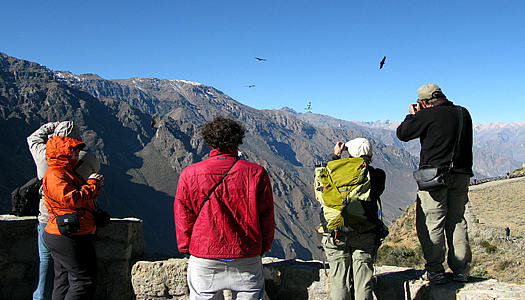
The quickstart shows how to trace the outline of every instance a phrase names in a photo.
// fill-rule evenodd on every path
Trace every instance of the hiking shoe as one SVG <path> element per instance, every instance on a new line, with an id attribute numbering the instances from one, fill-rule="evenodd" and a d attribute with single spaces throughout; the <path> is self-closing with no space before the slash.
<path id="1" fill-rule="evenodd" d="M 447 283 L 444 272 L 434 272 L 424 271 L 426 272 L 422 275 L 422 279 L 429 281 L 432 284 L 441 285 Z"/>
<path id="2" fill-rule="evenodd" d="M 459 282 L 468 282 L 469 280 L 469 275 L 467 274 L 454 274 L 453 279 L 454 281 Z"/>

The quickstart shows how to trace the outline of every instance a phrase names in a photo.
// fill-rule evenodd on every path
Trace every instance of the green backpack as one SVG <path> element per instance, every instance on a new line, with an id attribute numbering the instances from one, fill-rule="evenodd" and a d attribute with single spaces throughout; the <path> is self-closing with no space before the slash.
<path id="1" fill-rule="evenodd" d="M 319 166 L 315 168 L 315 175 L 314 182 L 316 199 L 322 204 L 321 223 L 317 230 L 319 233 L 327 233 L 342 227 L 365 221 L 366 217 L 361 201 L 371 201 L 370 194 L 370 177 L 366 163 L 362 157 L 355 158 L 346 158 L 329 161 L 325 166 Z"/>

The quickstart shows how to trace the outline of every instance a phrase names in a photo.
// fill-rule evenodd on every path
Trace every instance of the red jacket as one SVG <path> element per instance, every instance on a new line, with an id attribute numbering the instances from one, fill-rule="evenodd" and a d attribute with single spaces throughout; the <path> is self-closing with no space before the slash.
<path id="1" fill-rule="evenodd" d="M 42 186 L 45 197 L 45 204 L 49 214 L 49 218 L 44 230 L 50 234 L 60 235 L 57 225 L 55 215 L 63 215 L 68 213 L 77 212 L 80 224 L 80 232 L 72 234 L 75 235 L 94 234 L 96 230 L 93 214 L 86 210 L 95 211 L 94 199 L 98 196 L 98 188 L 96 184 L 96 180 L 91 179 L 86 182 L 79 178 L 73 170 L 75 163 L 70 157 L 74 147 L 83 143 L 68 137 L 57 136 L 49 139 L 46 144 L 46 155 L 48 167 L 43 178 Z"/>
<path id="2" fill-rule="evenodd" d="M 189 166 L 182 171 L 179 178 L 174 204 L 174 216 L 178 248 L 181 253 L 188 253 L 199 258 L 244 258 L 257 256 L 270 250 L 274 235 L 275 226 L 272 188 L 267 172 L 262 166 L 239 159 L 221 183 L 203 206 L 197 218 L 197 213 L 209 192 L 238 157 L 237 150 L 227 150 L 223 152 L 215 149 L 210 152 L 209 158 L 201 162 Z"/>

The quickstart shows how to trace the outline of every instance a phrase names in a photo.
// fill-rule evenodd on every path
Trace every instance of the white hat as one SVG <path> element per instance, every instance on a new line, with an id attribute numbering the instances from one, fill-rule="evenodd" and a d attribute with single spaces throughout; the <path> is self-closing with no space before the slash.
<path id="1" fill-rule="evenodd" d="M 373 153 L 372 147 L 370 143 L 367 139 L 363 138 L 356 138 L 345 143 L 348 152 L 351 157 L 360 157 L 364 155 L 366 155 L 370 157 L 372 157 Z"/>

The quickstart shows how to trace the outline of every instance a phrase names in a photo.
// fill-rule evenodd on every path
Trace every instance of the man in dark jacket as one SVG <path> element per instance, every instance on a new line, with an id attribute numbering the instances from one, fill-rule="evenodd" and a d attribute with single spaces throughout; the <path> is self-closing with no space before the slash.
<path id="1" fill-rule="evenodd" d="M 417 195 L 416 216 L 416 225 L 418 235 L 426 262 L 424 278 L 435 284 L 441 284 L 446 283 L 443 264 L 445 257 L 445 237 L 448 247 L 448 265 L 454 273 L 454 280 L 461 282 L 468 281 L 471 259 L 471 252 L 467 232 L 467 224 L 464 216 L 468 195 L 469 178 L 473 176 L 472 169 L 472 122 L 470 114 L 465 108 L 456 106 L 446 98 L 439 87 L 433 84 L 428 84 L 421 87 L 418 91 L 418 99 L 417 104 L 409 104 L 409 113 L 397 129 L 397 137 L 402 141 L 408 141 L 419 137 L 421 143 L 420 166 L 450 167 L 450 172 L 446 185 L 436 190 L 428 191 L 419 190 Z M 456 146 L 460 119 L 462 114 L 462 125 L 459 141 Z"/>
<path id="2" fill-rule="evenodd" d="M 203 126 L 201 133 L 208 146 L 212 149 L 207 159 L 187 167 L 180 173 L 174 204 L 174 216 L 178 248 L 180 252 L 190 254 L 188 269 L 188 284 L 190 291 L 190 299 L 214 299 L 224 290 L 231 290 L 234 298 L 245 299 L 264 299 L 264 278 L 261 259 L 262 254 L 270 250 L 274 235 L 274 213 L 272 189 L 267 171 L 257 164 L 238 159 L 238 147 L 242 142 L 245 132 L 243 125 L 235 120 L 219 116 Z"/>

